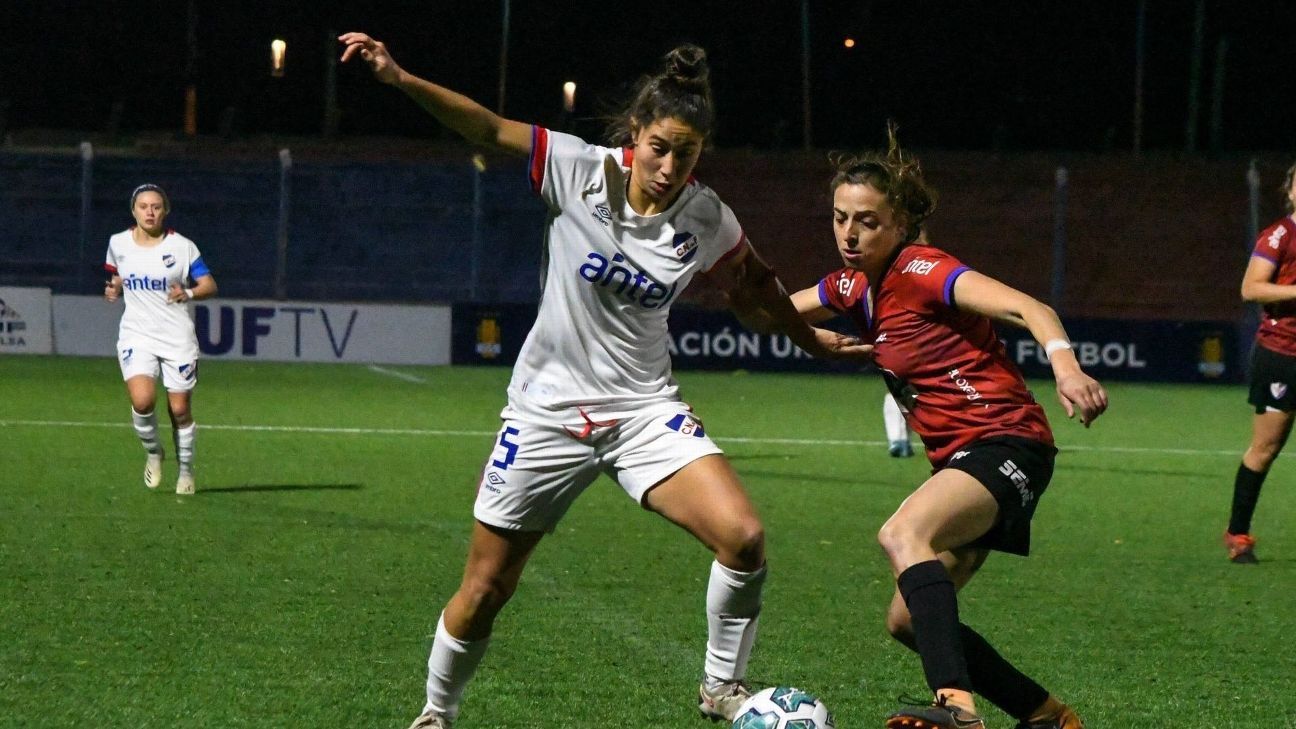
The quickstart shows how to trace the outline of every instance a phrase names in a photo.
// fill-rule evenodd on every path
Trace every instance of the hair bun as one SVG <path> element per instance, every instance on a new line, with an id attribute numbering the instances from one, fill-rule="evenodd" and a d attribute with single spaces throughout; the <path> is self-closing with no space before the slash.
<path id="1" fill-rule="evenodd" d="M 680 84 L 687 87 L 694 87 L 708 83 L 709 69 L 705 50 L 697 45 L 689 44 L 684 44 L 670 51 L 665 58 L 665 75 Z"/>

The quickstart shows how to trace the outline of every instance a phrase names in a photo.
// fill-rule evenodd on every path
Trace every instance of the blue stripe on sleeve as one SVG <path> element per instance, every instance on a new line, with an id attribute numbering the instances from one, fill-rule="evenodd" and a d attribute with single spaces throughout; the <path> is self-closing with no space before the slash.
<path id="1" fill-rule="evenodd" d="M 971 269 L 967 266 L 960 266 L 950 273 L 945 281 L 944 288 L 943 299 L 945 304 L 953 307 L 953 287 L 956 280 L 960 275 Z"/>
<path id="2" fill-rule="evenodd" d="M 207 275 L 211 275 L 210 270 L 201 256 L 200 256 L 191 263 L 190 268 L 190 276 L 195 279 L 201 276 Z"/>
<path id="3" fill-rule="evenodd" d="M 836 310 L 836 307 L 832 306 L 828 298 L 827 287 L 827 278 L 820 280 L 818 287 L 818 294 L 821 305 L 826 308 Z"/>

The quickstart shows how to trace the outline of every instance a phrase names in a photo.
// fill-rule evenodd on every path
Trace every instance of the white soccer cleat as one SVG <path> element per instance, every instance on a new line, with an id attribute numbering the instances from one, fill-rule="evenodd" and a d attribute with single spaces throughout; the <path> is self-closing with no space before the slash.
<path id="1" fill-rule="evenodd" d="M 410 729 L 451 729 L 451 720 L 442 715 L 429 710 L 420 715 L 411 726 Z"/>
<path id="2" fill-rule="evenodd" d="M 742 681 L 724 682 L 712 690 L 708 690 L 704 682 L 699 687 L 698 709 L 702 716 L 713 721 L 721 721 L 732 722 L 737 714 L 739 709 L 753 693 Z"/>
<path id="3" fill-rule="evenodd" d="M 176 485 L 176 494 L 181 495 L 193 495 L 195 492 L 195 481 L 192 472 L 180 472 Z"/>
<path id="4" fill-rule="evenodd" d="M 160 484 L 162 480 L 162 463 L 164 459 L 164 452 L 160 450 L 156 453 L 149 453 L 146 459 L 146 463 L 143 474 L 144 485 L 150 489 L 156 489 Z"/>

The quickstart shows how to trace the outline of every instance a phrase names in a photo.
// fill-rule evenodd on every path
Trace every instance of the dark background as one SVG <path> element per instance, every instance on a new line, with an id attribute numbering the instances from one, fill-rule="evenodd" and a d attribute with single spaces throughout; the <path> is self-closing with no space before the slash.
<path id="1" fill-rule="evenodd" d="M 189 63 L 188 1 L 100 0 L 93 2 L 10 0 L 1 4 L 0 95 L 4 131 L 105 129 L 119 101 L 118 131 L 132 133 L 181 129 L 184 87 L 192 80 L 198 91 L 198 132 L 207 136 L 227 125 L 237 136 L 318 134 L 324 113 L 326 55 L 337 52 L 329 33 L 361 29 L 386 42 L 403 67 L 495 107 L 498 93 L 502 2 L 272 2 L 196 0 L 196 56 Z M 1137 0 L 960 2 L 928 0 L 810 0 L 813 143 L 820 147 L 877 144 L 887 118 L 898 120 L 907 146 L 956 149 L 1120 151 L 1132 148 Z M 512 0 L 505 114 L 523 120 L 565 126 L 588 137 L 599 137 L 598 115 L 614 108 L 636 77 L 655 68 L 656 59 L 681 40 L 702 44 L 711 56 L 719 112 L 718 147 L 795 148 L 802 144 L 800 1 L 633 3 L 585 0 Z M 1213 151 L 1282 150 L 1291 146 L 1296 3 L 1206 1 L 1197 149 L 1212 151 L 1211 117 L 1217 44 L 1226 39 L 1220 133 Z M 1147 0 L 1144 150 L 1183 150 L 1186 142 L 1194 0 Z M 339 131 L 342 136 L 449 136 L 399 93 L 373 82 L 361 67 L 338 68 Z M 288 73 L 282 80 L 269 77 L 269 42 L 277 36 L 288 43 Z M 578 82 L 576 119 L 560 120 L 561 83 Z"/>

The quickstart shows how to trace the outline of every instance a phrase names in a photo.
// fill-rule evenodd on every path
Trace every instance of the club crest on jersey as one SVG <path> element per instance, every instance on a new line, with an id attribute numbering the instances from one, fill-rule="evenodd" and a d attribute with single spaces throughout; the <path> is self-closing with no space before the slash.
<path id="1" fill-rule="evenodd" d="M 609 207 L 604 203 L 597 203 L 594 207 L 593 217 L 601 223 L 605 227 L 609 227 L 612 215 Z"/>
<path id="2" fill-rule="evenodd" d="M 169 253 L 162 254 L 162 260 L 164 264 L 167 268 L 173 268 L 176 262 L 174 255 Z"/>
<path id="3" fill-rule="evenodd" d="M 696 236 L 688 232 L 682 232 L 674 235 L 672 239 L 672 244 L 675 254 L 680 261 L 687 263 L 695 256 L 698 248 L 698 242 Z"/>
<path id="4" fill-rule="evenodd" d="M 129 363 L 133 355 L 133 348 L 127 348 L 122 350 L 121 359 L 123 363 Z"/>
<path id="5" fill-rule="evenodd" d="M 1285 383 L 1274 382 L 1270 384 L 1269 389 L 1272 396 L 1276 399 L 1280 399 L 1287 393 L 1288 387 Z"/>
<path id="6" fill-rule="evenodd" d="M 665 423 L 666 427 L 679 432 L 684 435 L 691 435 L 694 437 L 701 438 L 705 436 L 705 432 L 702 423 L 689 415 L 681 413 L 676 415 Z"/>

